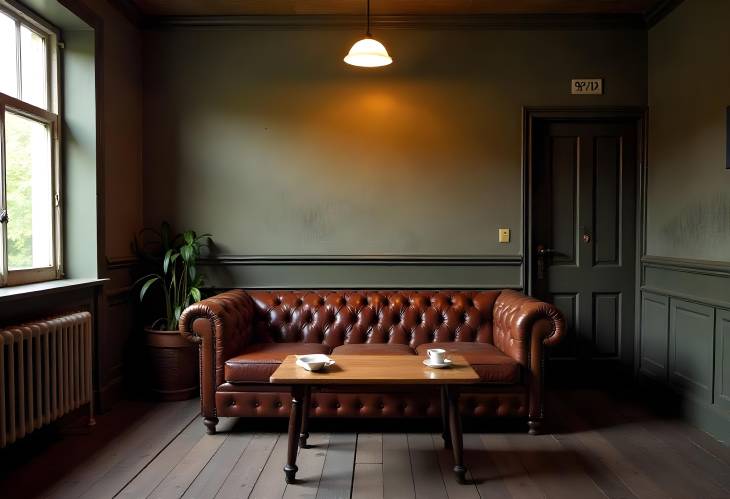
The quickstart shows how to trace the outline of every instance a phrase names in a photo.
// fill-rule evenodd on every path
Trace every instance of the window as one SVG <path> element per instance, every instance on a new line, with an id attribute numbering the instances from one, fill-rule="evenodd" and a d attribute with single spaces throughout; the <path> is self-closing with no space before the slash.
<path id="1" fill-rule="evenodd" d="M 55 31 L 38 20 L 0 0 L 0 227 L 0 286 L 20 284 L 54 279 L 61 276 L 59 190 L 60 183 L 59 158 L 59 142 L 57 37 Z"/>

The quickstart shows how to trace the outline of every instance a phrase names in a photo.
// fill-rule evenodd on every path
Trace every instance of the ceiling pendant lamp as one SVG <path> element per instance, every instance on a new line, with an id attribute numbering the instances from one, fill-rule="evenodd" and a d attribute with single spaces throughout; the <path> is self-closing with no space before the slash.
<path id="1" fill-rule="evenodd" d="M 356 42 L 352 47 L 344 60 L 348 64 L 361 67 L 379 67 L 391 64 L 392 60 L 383 44 L 373 38 L 370 32 L 370 0 L 367 0 L 367 22 L 366 37 Z"/>

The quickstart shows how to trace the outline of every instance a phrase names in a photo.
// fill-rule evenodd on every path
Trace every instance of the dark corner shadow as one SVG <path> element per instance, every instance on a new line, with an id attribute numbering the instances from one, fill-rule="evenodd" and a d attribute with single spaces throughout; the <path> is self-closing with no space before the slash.
<path id="1" fill-rule="evenodd" d="M 544 432 L 559 435 L 571 434 L 587 431 L 600 431 L 628 425 L 645 425 L 660 422 L 675 422 L 681 419 L 683 408 L 681 400 L 675 395 L 667 391 L 663 391 L 639 385 L 632 386 L 617 385 L 597 388 L 552 388 L 546 392 L 546 414 Z"/>
<path id="2" fill-rule="evenodd" d="M 88 406 L 83 407 L 58 420 L 38 429 L 0 450 L 0 496 L 14 498 L 39 496 L 69 475 L 74 469 L 81 468 L 98 457 L 99 453 L 114 443 L 115 440 L 138 427 L 157 405 L 151 402 L 135 402 L 122 403 L 112 411 L 96 416 L 96 425 L 92 427 L 88 426 Z M 31 471 L 37 475 L 38 469 L 43 469 L 43 477 L 28 475 Z"/>

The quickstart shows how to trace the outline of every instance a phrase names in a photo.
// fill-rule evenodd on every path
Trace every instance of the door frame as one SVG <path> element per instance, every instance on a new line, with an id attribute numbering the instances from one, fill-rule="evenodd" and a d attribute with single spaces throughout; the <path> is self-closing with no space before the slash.
<path id="1" fill-rule="evenodd" d="M 640 313 L 641 257 L 645 254 L 646 242 L 645 224 L 646 218 L 647 146 L 648 107 L 642 106 L 584 106 L 538 107 L 525 106 L 523 110 L 522 173 L 522 191 L 523 237 L 522 254 L 524 263 L 522 269 L 522 282 L 525 294 L 532 295 L 533 255 L 532 226 L 532 170 L 533 160 L 532 153 L 535 125 L 542 122 L 557 121 L 591 121 L 620 120 L 635 121 L 637 133 L 637 153 L 638 162 L 636 170 L 637 193 L 636 206 L 636 246 L 634 268 L 635 294 L 634 301 L 635 310 L 634 317 L 634 353 L 633 366 L 635 371 L 636 357 L 639 352 L 640 329 Z"/>

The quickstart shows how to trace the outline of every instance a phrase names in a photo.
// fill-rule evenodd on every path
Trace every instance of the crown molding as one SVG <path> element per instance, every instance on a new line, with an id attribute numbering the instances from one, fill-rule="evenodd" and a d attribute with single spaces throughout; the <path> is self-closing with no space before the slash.
<path id="1" fill-rule="evenodd" d="M 384 15 L 371 17 L 371 25 L 377 29 L 515 29 L 530 30 L 563 29 L 579 30 L 646 29 L 646 22 L 644 16 L 636 14 L 483 14 L 481 15 Z M 164 16 L 147 18 L 147 26 L 151 28 L 166 29 L 185 28 L 213 29 L 288 30 L 323 29 L 343 29 L 362 28 L 364 24 L 364 16 L 354 15 L 252 15 L 250 16 Z"/>
<path id="2" fill-rule="evenodd" d="M 650 28 L 656 25 L 682 3 L 685 0 L 663 0 L 656 4 L 646 13 L 645 17 L 646 27 Z"/>
<path id="3" fill-rule="evenodd" d="M 135 3 L 130 0 L 109 0 L 110 4 L 129 21 L 138 28 L 142 28 L 148 24 L 148 18 Z"/>

